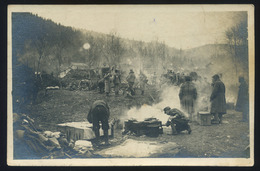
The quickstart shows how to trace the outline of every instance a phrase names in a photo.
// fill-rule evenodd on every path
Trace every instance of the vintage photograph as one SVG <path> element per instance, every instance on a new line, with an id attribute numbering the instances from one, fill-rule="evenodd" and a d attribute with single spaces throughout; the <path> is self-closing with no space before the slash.
<path id="1" fill-rule="evenodd" d="M 7 148 L 8 165 L 17 166 L 177 166 L 252 166 L 254 162 L 254 48 L 254 5 L 248 5 L 9 5 L 8 12 L 8 138 Z"/>

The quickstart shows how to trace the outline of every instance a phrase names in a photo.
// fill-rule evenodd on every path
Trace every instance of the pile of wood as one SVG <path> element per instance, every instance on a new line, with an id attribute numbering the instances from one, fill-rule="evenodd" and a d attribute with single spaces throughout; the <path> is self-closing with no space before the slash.
<path id="1" fill-rule="evenodd" d="M 62 78 L 61 79 L 61 84 L 64 89 L 67 89 L 72 91 L 75 90 L 92 90 L 97 88 L 99 77 L 98 79 L 98 74 L 96 73 L 92 70 L 77 70 L 79 69 L 74 70 L 72 69 Z"/>
<path id="2" fill-rule="evenodd" d="M 67 135 L 60 132 L 43 131 L 36 125 L 33 119 L 28 116 L 24 114 L 19 114 L 13 113 L 14 129 L 14 156 L 19 159 L 20 158 L 29 158 L 27 159 L 34 158 L 71 158 L 72 154 L 74 156 L 80 154 L 81 156 L 84 152 L 89 155 L 89 150 L 90 152 L 94 149 L 82 147 L 81 148 L 75 147 L 79 142 L 72 140 L 72 139 L 68 141 Z M 82 152 L 82 148 L 85 149 Z"/>

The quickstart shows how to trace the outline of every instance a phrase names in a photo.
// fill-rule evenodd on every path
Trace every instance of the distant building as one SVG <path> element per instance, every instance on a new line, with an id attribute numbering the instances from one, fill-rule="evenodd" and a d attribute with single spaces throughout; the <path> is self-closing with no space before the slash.
<path id="1" fill-rule="evenodd" d="M 71 65 L 72 70 L 73 69 L 77 69 L 84 70 L 89 68 L 87 64 L 83 63 L 76 63 L 72 62 Z"/>

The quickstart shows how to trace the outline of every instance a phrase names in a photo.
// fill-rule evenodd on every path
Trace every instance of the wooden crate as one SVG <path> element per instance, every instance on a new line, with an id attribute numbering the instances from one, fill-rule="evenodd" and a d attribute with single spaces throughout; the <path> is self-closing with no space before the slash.
<path id="1" fill-rule="evenodd" d="M 92 124 L 91 124 L 88 122 L 67 122 L 69 123 L 58 124 L 58 130 L 66 135 L 66 136 L 69 142 L 71 139 L 75 141 L 80 140 L 91 140 L 96 138 L 93 130 L 92 129 Z M 113 129 L 113 125 L 111 124 L 109 124 L 110 129 L 109 127 L 108 133 L 110 137 L 113 137 L 114 130 Z M 101 137 L 105 134 L 104 133 L 101 127 L 100 130 L 100 135 Z"/>
<path id="2" fill-rule="evenodd" d="M 199 120 L 199 124 L 203 126 L 207 126 L 211 125 L 211 122 L 212 114 L 211 114 L 208 112 L 198 112 Z"/>

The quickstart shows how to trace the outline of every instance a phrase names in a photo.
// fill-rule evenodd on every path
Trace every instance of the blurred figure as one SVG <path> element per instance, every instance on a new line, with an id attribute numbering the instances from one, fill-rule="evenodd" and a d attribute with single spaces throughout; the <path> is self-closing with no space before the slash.
<path id="1" fill-rule="evenodd" d="M 222 123 L 222 117 L 226 112 L 226 104 L 225 91 L 225 87 L 224 83 L 220 80 L 219 75 L 218 76 L 217 74 L 212 77 L 212 84 L 213 88 L 212 93 L 210 97 L 211 107 L 211 114 L 213 114 L 214 118 L 211 122 L 215 124 Z"/>
<path id="2" fill-rule="evenodd" d="M 115 73 L 113 80 L 115 93 L 116 97 L 119 93 L 119 90 L 121 82 L 121 76 L 118 69 L 117 70 L 116 68 Z"/>
<path id="3" fill-rule="evenodd" d="M 144 95 L 145 87 L 148 81 L 147 77 L 144 73 L 140 72 L 139 79 L 139 83 L 141 91 L 141 94 Z"/>
<path id="4" fill-rule="evenodd" d="M 244 79 L 243 77 L 239 77 L 239 82 L 240 84 L 239 88 L 237 101 L 236 106 L 236 111 L 242 112 L 242 116 L 243 116 L 241 121 L 244 122 L 248 122 L 249 116 L 249 98 L 248 85 Z"/>
<path id="5" fill-rule="evenodd" d="M 166 124 L 167 128 L 170 124 L 172 129 L 172 134 L 175 135 L 181 132 L 182 131 L 187 130 L 189 134 L 190 134 L 192 130 L 191 129 L 189 124 L 188 123 L 189 121 L 181 111 L 177 109 L 176 108 L 172 109 L 169 107 L 165 107 L 163 112 L 170 116 Z"/>
<path id="6" fill-rule="evenodd" d="M 109 96 L 110 90 L 111 89 L 110 80 L 111 75 L 110 72 L 108 73 L 104 76 L 104 78 L 105 90 L 106 96 Z"/>
<path id="7" fill-rule="evenodd" d="M 194 80 L 196 82 L 198 79 L 198 74 L 196 72 L 192 72 L 189 74 L 193 82 Z"/>
<path id="8" fill-rule="evenodd" d="M 128 83 L 128 88 L 131 93 L 131 95 L 135 95 L 135 92 L 133 86 L 135 82 L 136 77 L 132 69 L 130 69 L 130 73 L 129 74 L 126 78 L 126 79 Z"/>
<path id="9" fill-rule="evenodd" d="M 92 105 L 88 114 L 87 119 L 90 123 L 93 123 L 93 130 L 95 134 L 97 143 L 101 142 L 100 141 L 100 133 L 99 131 L 100 127 L 100 123 L 101 121 L 103 132 L 104 130 L 105 143 L 108 144 L 109 144 L 108 137 L 108 132 L 109 126 L 108 121 L 110 114 L 110 110 L 108 104 L 103 100 L 96 100 Z"/>
<path id="10" fill-rule="evenodd" d="M 189 115 L 189 119 L 192 121 L 193 121 L 192 117 L 195 111 L 195 102 L 197 98 L 197 91 L 195 85 L 191 82 L 191 78 L 190 76 L 186 76 L 185 79 L 185 83 L 182 84 L 180 89 L 179 96 L 180 101 L 182 109 L 186 111 Z"/>
<path id="11" fill-rule="evenodd" d="M 156 82 L 157 78 L 156 73 L 155 71 L 152 78 L 152 85 L 156 85 L 157 83 L 156 84 L 157 80 Z"/>

